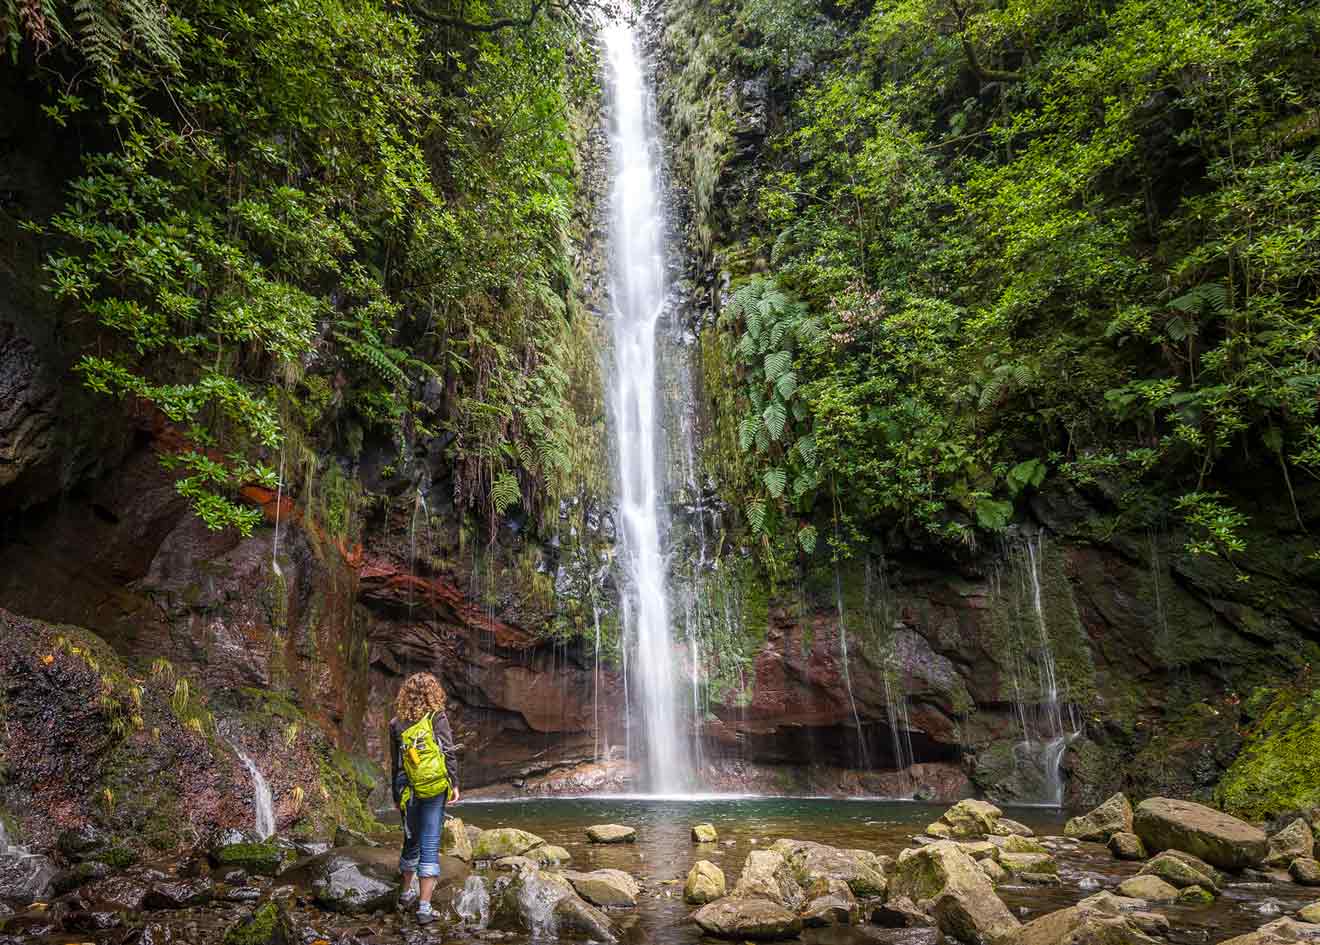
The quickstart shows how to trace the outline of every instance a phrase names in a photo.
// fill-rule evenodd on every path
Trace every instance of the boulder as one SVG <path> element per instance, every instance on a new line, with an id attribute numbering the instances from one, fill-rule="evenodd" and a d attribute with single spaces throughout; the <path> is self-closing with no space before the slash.
<path id="1" fill-rule="evenodd" d="M 1065 826 L 1065 835 L 1080 840 L 1107 842 L 1115 833 L 1132 833 L 1134 817 L 1132 808 L 1126 796 L 1121 792 L 1115 794 L 1087 814 L 1070 819 Z"/>
<path id="2" fill-rule="evenodd" d="M 535 938 L 552 938 L 556 936 L 560 921 L 554 911 L 561 899 L 570 898 L 581 902 L 568 879 L 560 873 L 540 870 L 535 865 L 498 877 L 493 885 L 491 901 L 491 926 L 499 930 L 529 933 Z M 580 918 L 591 913 L 578 913 Z"/>
<path id="3" fill-rule="evenodd" d="M 1287 945 L 1287 943 L 1306 942 L 1320 940 L 1320 926 L 1299 922 L 1286 917 L 1272 921 L 1254 931 L 1225 940 L 1219 945 Z"/>
<path id="4" fill-rule="evenodd" d="M 277 843 L 265 841 L 252 841 L 245 839 L 238 839 L 231 842 L 221 841 L 211 845 L 208 852 L 212 861 L 216 866 L 241 868 L 252 874 L 271 876 L 278 876 L 286 862 L 286 850 Z"/>
<path id="5" fill-rule="evenodd" d="M 1057 874 L 1058 870 L 1057 863 L 1049 853 L 1013 853 L 1001 851 L 997 858 L 998 863 L 1010 874 L 1016 876 L 1022 876 L 1028 874 L 1043 874 L 1050 875 Z"/>
<path id="6" fill-rule="evenodd" d="M 43 899 L 50 895 L 57 870 L 51 859 L 45 855 L 9 852 L 0 855 L 0 901 L 15 905 L 25 905 L 35 900 Z"/>
<path id="7" fill-rule="evenodd" d="M 693 842 L 698 843 L 713 843 L 718 841 L 718 833 L 713 825 L 709 823 L 703 823 L 692 826 L 691 830 L 691 837 Z"/>
<path id="8" fill-rule="evenodd" d="M 726 880 L 723 872 L 719 867 L 707 860 L 699 860 L 693 866 L 687 876 L 684 887 L 684 901 L 690 904 L 703 905 L 723 897 L 726 893 Z"/>
<path id="9" fill-rule="evenodd" d="M 1298 915 L 1303 922 L 1316 924 L 1320 924 L 1320 901 L 1316 901 L 1300 909 Z"/>
<path id="10" fill-rule="evenodd" d="M 545 843 L 541 837 L 520 829 L 506 827 L 482 831 L 473 849 L 473 860 L 492 860 L 510 856 L 521 856 Z"/>
<path id="11" fill-rule="evenodd" d="M 574 896 L 563 896 L 555 904 L 551 912 L 556 940 L 562 937 L 583 937 L 593 942 L 613 943 L 619 941 L 610 918 L 599 909 Z"/>
<path id="12" fill-rule="evenodd" d="M 355 846 L 372 847 L 380 845 L 360 832 L 342 825 L 337 825 L 333 839 L 332 847 L 351 847 Z"/>
<path id="13" fill-rule="evenodd" d="M 178 881 L 157 881 L 150 886 L 143 900 L 143 907 L 150 910 L 175 910 L 203 905 L 214 899 L 214 885 L 209 878 L 203 877 Z"/>
<path id="14" fill-rule="evenodd" d="M 336 849 L 317 856 L 299 865 L 297 869 L 298 878 L 307 883 L 318 906 L 329 911 L 348 914 L 358 914 L 392 906 L 400 891 L 398 870 L 378 860 L 365 858 L 344 849 Z"/>
<path id="15" fill-rule="evenodd" d="M 1180 890 L 1178 896 L 1178 903 L 1186 905 L 1202 905 L 1212 903 L 1216 897 L 1210 891 L 1198 885 L 1193 885 Z"/>
<path id="16" fill-rule="evenodd" d="M 534 848 L 526 854 L 526 858 L 532 861 L 541 868 L 558 868 L 571 861 L 571 855 L 568 850 L 561 846 L 547 844 L 543 846 Z"/>
<path id="17" fill-rule="evenodd" d="M 223 945 L 299 945 L 301 940 L 284 910 L 276 901 L 270 901 L 261 905 L 229 929 L 224 936 Z"/>
<path id="18" fill-rule="evenodd" d="M 1157 876 L 1177 888 L 1183 888 L 1194 885 L 1204 887 L 1216 893 L 1219 889 L 1219 877 L 1214 869 L 1200 859 L 1175 851 L 1165 851 L 1144 864 L 1140 874 Z"/>
<path id="19" fill-rule="evenodd" d="M 136 912 L 142 909 L 149 886 L 139 878 L 125 875 L 113 875 L 84 888 L 82 895 L 88 902 L 122 912 Z"/>
<path id="20" fill-rule="evenodd" d="M 1009 876 L 1008 872 L 996 861 L 991 859 L 977 861 L 978 867 L 993 884 L 997 885 L 1006 881 Z"/>
<path id="21" fill-rule="evenodd" d="M 807 892 L 807 904 L 801 912 L 804 927 L 821 927 L 835 925 L 853 924 L 858 908 L 857 900 L 849 886 L 840 879 L 821 879 L 814 882 Z"/>
<path id="22" fill-rule="evenodd" d="M 1265 861 L 1266 865 L 1287 867 L 1294 859 L 1311 857 L 1314 851 L 1314 839 L 1310 827 L 1305 820 L 1298 817 L 1269 838 L 1269 848 Z"/>
<path id="23" fill-rule="evenodd" d="M 1120 883 L 1118 890 L 1121 896 L 1151 902 L 1171 902 L 1177 900 L 1179 896 L 1179 889 L 1155 875 L 1138 875 L 1127 879 Z"/>
<path id="24" fill-rule="evenodd" d="M 640 887 L 636 880 L 628 873 L 615 869 L 599 869 L 588 873 L 568 871 L 563 874 L 578 895 L 593 905 L 603 907 L 636 905 Z"/>
<path id="25" fill-rule="evenodd" d="M 593 825 L 587 829 L 587 835 L 590 842 L 600 844 L 632 843 L 636 840 L 636 829 L 623 825 L 613 824 Z"/>
<path id="26" fill-rule="evenodd" d="M 90 823 L 61 832 L 57 837 L 56 846 L 60 854 L 69 862 L 76 863 L 96 858 L 97 854 L 113 845 L 112 838 L 100 828 Z"/>
<path id="27" fill-rule="evenodd" d="M 1049 849 L 1038 840 L 1020 835 L 1010 835 L 1002 838 L 1000 843 L 995 846 L 1002 852 L 1020 854 L 1024 853 L 1031 854 L 1049 854 Z"/>
<path id="28" fill-rule="evenodd" d="M 1134 817 L 1134 830 L 1149 851 L 1180 850 L 1191 854 L 1218 868 L 1236 870 L 1261 863 L 1268 853 L 1268 841 L 1263 831 L 1235 817 L 1194 802 L 1157 797 L 1145 800 L 1138 805 Z"/>
<path id="29" fill-rule="evenodd" d="M 1320 861 L 1308 857 L 1294 859 L 1289 867 L 1289 874 L 1296 883 L 1305 886 L 1320 886 Z"/>
<path id="30" fill-rule="evenodd" d="M 897 870 L 889 889 L 890 896 L 910 898 L 921 910 L 933 916 L 944 934 L 962 942 L 972 943 L 1005 941 L 1021 927 L 996 894 L 989 880 L 972 859 L 951 842 L 940 841 L 920 848 L 905 850 L 898 859 Z"/>
<path id="31" fill-rule="evenodd" d="M 742 872 L 731 896 L 735 898 L 750 899 L 758 898 L 768 900 L 795 912 L 805 903 L 805 893 L 784 856 L 774 849 L 752 851 L 745 861 Z"/>
<path id="32" fill-rule="evenodd" d="M 67 869 L 61 870 L 55 875 L 52 881 L 52 890 L 55 895 L 62 895 L 86 884 L 98 881 L 111 875 L 112 870 L 109 866 L 98 861 L 91 860 L 81 862 Z"/>
<path id="33" fill-rule="evenodd" d="M 465 862 L 471 862 L 474 857 L 473 845 L 465 825 L 461 819 L 450 817 L 445 817 L 440 850 L 441 854 L 454 857 Z"/>
<path id="34" fill-rule="evenodd" d="M 941 815 L 939 822 L 946 826 L 948 837 L 954 839 L 976 839 L 997 833 L 996 826 L 1002 816 L 1002 811 L 995 805 L 985 801 L 974 799 L 965 799 L 958 802 Z M 928 828 L 927 832 L 938 836 Z"/>
<path id="35" fill-rule="evenodd" d="M 810 841 L 792 840 L 778 840 L 768 849 L 783 856 L 797 883 L 805 888 L 820 879 L 837 879 L 846 883 L 855 895 L 863 897 L 881 896 L 885 893 L 888 883 L 883 871 L 883 864 L 879 857 L 868 851 L 839 849 Z"/>
<path id="36" fill-rule="evenodd" d="M 987 840 L 959 842 L 957 847 L 977 861 L 992 858 L 997 854 L 999 847 Z"/>
<path id="37" fill-rule="evenodd" d="M 494 861 L 493 865 L 496 870 L 517 872 L 525 869 L 532 870 L 540 868 L 539 863 L 527 856 L 508 856 Z"/>
<path id="38" fill-rule="evenodd" d="M 872 923 L 883 928 L 928 928 L 934 930 L 935 920 L 921 909 L 908 897 L 891 895 L 884 901 L 873 906 L 870 918 Z"/>
<path id="39" fill-rule="evenodd" d="M 1026 825 L 1014 820 L 1004 817 L 1000 817 L 995 825 L 995 834 L 999 836 L 1009 836 L 1014 835 L 1019 836 L 1030 837 L 1034 837 L 1034 831 Z"/>
<path id="40" fill-rule="evenodd" d="M 1128 832 L 1119 832 L 1114 834 L 1109 838 L 1108 847 L 1115 857 L 1121 860 L 1144 860 L 1147 856 L 1146 850 L 1140 838 L 1136 834 Z"/>
<path id="41" fill-rule="evenodd" d="M 1155 945 L 1156 941 L 1143 930 L 1134 913 L 1130 913 L 1115 905 L 1113 896 L 1106 899 L 1096 896 L 1083 900 L 1074 906 L 1046 914 L 1023 926 L 1013 945 Z"/>
<path id="42" fill-rule="evenodd" d="M 758 941 L 790 939 L 799 936 L 803 922 L 795 913 L 768 899 L 728 897 L 704 906 L 691 917 L 704 933 L 717 938 Z"/>

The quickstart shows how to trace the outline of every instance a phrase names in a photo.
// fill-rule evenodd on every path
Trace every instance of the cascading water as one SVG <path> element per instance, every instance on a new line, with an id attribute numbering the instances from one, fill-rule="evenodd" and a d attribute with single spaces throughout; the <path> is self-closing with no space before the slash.
<path id="1" fill-rule="evenodd" d="M 276 825 L 272 792 L 266 779 L 253 760 L 238 747 L 233 746 L 237 756 L 249 773 L 253 786 L 253 803 L 255 814 L 255 832 L 263 840 L 275 835 Z"/>
<path id="2" fill-rule="evenodd" d="M 662 238 L 663 224 L 655 171 L 656 132 L 636 38 L 628 27 L 616 24 L 603 30 L 609 64 L 613 111 L 613 180 L 611 197 L 612 295 L 615 364 L 612 386 L 624 560 L 630 601 L 624 601 L 625 631 L 635 641 L 636 655 L 633 671 L 639 701 L 644 712 L 647 788 L 658 793 L 679 792 L 689 783 L 692 768 L 687 740 L 683 735 L 666 585 L 666 564 L 661 551 L 663 501 L 658 443 L 661 437 L 657 401 L 656 327 L 664 306 Z"/>
<path id="3" fill-rule="evenodd" d="M 491 907 L 491 897 L 483 877 L 476 875 L 469 875 L 461 891 L 455 892 L 454 907 L 456 913 L 467 926 L 484 930 L 489 923 Z"/>

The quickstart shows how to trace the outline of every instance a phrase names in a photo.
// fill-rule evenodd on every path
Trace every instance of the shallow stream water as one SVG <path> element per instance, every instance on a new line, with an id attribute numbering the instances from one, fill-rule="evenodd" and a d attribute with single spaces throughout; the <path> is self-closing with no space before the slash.
<path id="1" fill-rule="evenodd" d="M 707 858 L 721 867 L 731 889 L 749 852 L 781 838 L 803 839 L 895 856 L 946 809 L 946 805 L 862 800 L 721 797 L 680 800 L 665 798 L 588 798 L 459 803 L 450 813 L 482 829 L 509 826 L 528 830 L 571 852 L 570 868 L 583 871 L 609 867 L 626 871 L 642 881 L 642 893 L 637 907 L 610 912 L 630 944 L 697 945 L 703 938 L 689 917 L 693 909 L 682 901 L 683 880 L 694 861 Z M 361 945 L 432 945 L 481 942 L 528 943 L 530 936 L 488 931 L 462 924 L 455 911 L 469 872 L 461 862 L 447 858 L 435 902 L 444 919 L 422 930 L 409 915 L 387 912 L 355 916 L 330 915 L 310 903 L 309 890 L 289 886 L 296 870 L 278 880 L 257 880 L 251 893 L 283 899 L 307 941 L 352 942 Z M 1060 836 L 1066 816 L 1053 808 L 1007 808 L 1005 814 L 1028 825 L 1053 848 L 1063 883 L 1056 887 L 1000 885 L 998 893 L 1023 922 L 1069 905 L 1136 874 L 1141 864 L 1116 861 L 1102 845 L 1047 838 Z M 1320 899 L 1320 891 L 1277 881 L 1252 882 L 1236 877 L 1216 902 L 1205 906 L 1151 906 L 1169 917 L 1173 931 L 1167 940 L 1178 945 L 1213 945 Z M 169 928 L 171 942 L 216 943 L 253 905 L 218 899 L 207 906 L 130 917 L 124 926 L 75 934 L 40 932 L 40 914 L 23 920 L 27 933 L 19 942 L 117 944 L 144 941 L 133 928 L 152 924 Z M 850 945 L 930 942 L 930 936 L 914 930 L 890 930 L 865 925 L 805 930 L 801 940 L 809 945 Z M 623 845 L 593 845 L 586 840 L 587 826 L 617 822 L 636 828 L 637 842 Z M 384 830 L 374 838 L 383 845 L 358 855 L 393 868 L 400 833 Z M 689 839 L 692 824 L 712 822 L 719 832 L 719 843 L 698 846 Z M 181 865 L 166 861 L 143 868 L 173 874 Z M 232 891 L 219 883 L 217 896 L 228 897 Z"/>

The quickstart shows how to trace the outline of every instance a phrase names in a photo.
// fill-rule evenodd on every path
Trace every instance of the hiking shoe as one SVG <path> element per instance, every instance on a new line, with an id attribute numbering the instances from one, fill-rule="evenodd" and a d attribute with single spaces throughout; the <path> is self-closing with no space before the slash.
<path id="1" fill-rule="evenodd" d="M 416 919 L 419 924 L 424 925 L 431 923 L 438 917 L 429 903 L 425 903 L 417 909 Z"/>
<path id="2" fill-rule="evenodd" d="M 418 891 L 411 889 L 401 894 L 398 900 L 398 907 L 399 911 L 406 911 L 412 907 L 417 901 L 418 897 Z"/>

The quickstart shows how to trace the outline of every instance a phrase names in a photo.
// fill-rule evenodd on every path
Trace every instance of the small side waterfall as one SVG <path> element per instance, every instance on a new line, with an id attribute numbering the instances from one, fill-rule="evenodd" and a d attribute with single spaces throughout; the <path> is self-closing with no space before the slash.
<path id="1" fill-rule="evenodd" d="M 604 30 L 613 112 L 613 177 L 611 198 L 612 288 L 615 366 L 611 383 L 623 538 L 622 558 L 628 585 L 623 609 L 626 642 L 635 643 L 637 657 L 632 670 L 644 718 L 646 786 L 654 792 L 675 794 L 689 785 L 693 766 L 680 715 L 681 708 L 667 589 L 667 564 L 662 553 L 662 534 L 667 530 L 666 497 L 662 494 L 660 413 L 657 407 L 657 326 L 665 301 L 662 215 L 656 179 L 656 134 L 651 101 L 636 40 L 630 28 L 615 23 Z"/>
<path id="2" fill-rule="evenodd" d="M 474 874 L 468 877 L 461 891 L 455 893 L 454 905 L 455 911 L 465 925 L 484 930 L 489 923 L 491 910 L 491 896 L 482 877 Z"/>
<path id="3" fill-rule="evenodd" d="M 272 793 L 266 778 L 251 758 L 235 745 L 234 750 L 249 774 L 253 785 L 253 805 L 255 813 L 255 832 L 263 840 L 275 835 L 276 825 Z"/>
<path id="4" fill-rule="evenodd" d="M 1012 653 L 1011 676 L 1022 739 L 1015 748 L 1015 762 L 1028 778 L 1024 783 L 1037 782 L 1039 787 L 1026 799 L 1058 807 L 1063 801 L 1062 759 L 1069 744 L 1081 734 L 1082 727 L 1075 705 L 1061 688 L 1056 661 L 1057 641 L 1053 639 L 1044 601 L 1043 572 L 1046 549 L 1043 536 L 1038 532 L 1015 540 L 1006 548 L 1016 586 L 1006 592 L 1001 587 L 1000 596 L 1010 596 L 1011 635 L 1007 643 Z"/>

